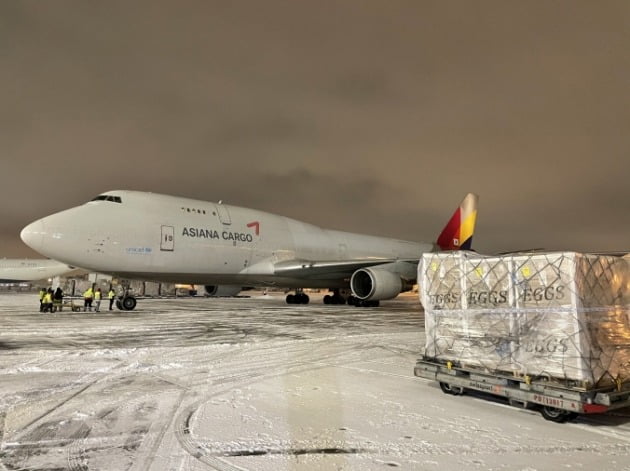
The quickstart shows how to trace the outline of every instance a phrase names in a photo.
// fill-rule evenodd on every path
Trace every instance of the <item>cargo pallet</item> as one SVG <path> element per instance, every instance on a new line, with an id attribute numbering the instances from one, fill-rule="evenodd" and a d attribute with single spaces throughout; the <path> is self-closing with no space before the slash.
<path id="1" fill-rule="evenodd" d="M 456 366 L 451 362 L 439 362 L 433 359 L 423 358 L 418 360 L 414 369 L 414 375 L 426 379 L 437 381 L 445 394 L 460 395 L 469 390 L 477 391 L 500 397 L 507 398 L 510 405 L 520 408 L 538 408 L 541 414 L 546 420 L 561 423 L 574 419 L 580 414 L 604 413 L 611 410 L 630 406 L 630 383 L 621 383 L 605 388 L 590 388 L 576 387 L 542 379 L 534 379 L 527 376 L 511 376 L 506 373 L 489 373 L 471 368 Z"/>

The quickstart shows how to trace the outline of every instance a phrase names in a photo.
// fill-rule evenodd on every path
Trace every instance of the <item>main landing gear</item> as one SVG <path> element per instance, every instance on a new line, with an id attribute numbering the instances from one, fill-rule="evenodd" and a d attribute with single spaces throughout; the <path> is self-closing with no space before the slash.
<path id="1" fill-rule="evenodd" d="M 380 304 L 379 300 L 363 300 L 353 296 L 349 296 L 347 301 L 349 305 L 352 305 L 358 307 L 378 307 Z"/>
<path id="2" fill-rule="evenodd" d="M 322 298 L 325 305 L 343 305 L 347 304 L 352 306 L 361 307 L 379 307 L 379 300 L 362 300 L 350 294 L 346 298 L 341 294 L 339 289 L 332 289 L 332 295 L 327 294 Z M 308 304 L 310 300 L 309 296 L 304 293 L 302 289 L 296 289 L 296 294 L 287 294 L 286 299 L 287 304 Z"/>
<path id="3" fill-rule="evenodd" d="M 346 303 L 346 299 L 340 294 L 339 289 L 336 289 L 332 290 L 333 294 L 331 295 L 325 295 L 323 299 L 324 304 L 331 305 L 345 305 Z M 350 297 L 352 297 L 351 294 Z"/>
<path id="4" fill-rule="evenodd" d="M 310 300 L 309 296 L 304 293 L 302 289 L 297 289 L 295 294 L 288 294 L 286 297 L 286 303 L 289 304 L 308 304 Z"/>
<path id="5" fill-rule="evenodd" d="M 349 305 L 359 307 L 379 307 L 379 300 L 362 300 L 348 293 L 347 298 L 340 294 L 339 289 L 332 289 L 333 295 L 325 295 L 323 299 L 324 304 L 331 305 L 345 305 L 346 303 Z"/>

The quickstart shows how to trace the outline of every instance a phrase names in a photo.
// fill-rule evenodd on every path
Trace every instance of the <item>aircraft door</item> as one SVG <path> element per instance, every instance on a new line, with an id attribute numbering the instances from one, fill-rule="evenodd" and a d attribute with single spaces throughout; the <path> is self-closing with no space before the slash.
<path id="1" fill-rule="evenodd" d="M 161 228 L 161 242 L 160 247 L 161 251 L 174 251 L 174 226 L 166 226 L 162 225 Z"/>
<path id="2" fill-rule="evenodd" d="M 230 225 L 231 223 L 231 217 L 227 207 L 223 206 L 221 202 L 215 205 L 215 206 L 217 210 L 217 214 L 219 219 L 222 224 L 226 225 Z"/>

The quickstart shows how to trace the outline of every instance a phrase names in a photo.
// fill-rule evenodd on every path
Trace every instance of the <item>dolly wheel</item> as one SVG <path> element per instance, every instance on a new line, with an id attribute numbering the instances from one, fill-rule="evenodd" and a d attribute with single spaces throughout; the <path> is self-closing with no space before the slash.
<path id="1" fill-rule="evenodd" d="M 564 423 L 570 420 L 575 419 L 578 415 L 577 413 L 565 410 L 552 407 L 543 406 L 540 411 L 544 419 L 554 422 L 559 423 Z"/>
<path id="2" fill-rule="evenodd" d="M 460 386 L 455 386 L 448 383 L 442 382 L 439 383 L 439 384 L 442 391 L 447 394 L 456 395 L 460 395 L 464 394 L 464 388 Z"/>

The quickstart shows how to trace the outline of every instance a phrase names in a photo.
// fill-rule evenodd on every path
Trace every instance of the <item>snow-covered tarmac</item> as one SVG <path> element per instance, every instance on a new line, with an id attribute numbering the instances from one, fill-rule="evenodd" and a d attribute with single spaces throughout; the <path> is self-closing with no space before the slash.
<path id="1" fill-rule="evenodd" d="M 181 298 L 140 300 L 137 310 L 126 313 L 101 309 L 100 313 L 66 312 L 40 315 L 35 294 L 0 294 L 0 469 L 61 470 L 376 470 L 397 468 L 413 470 L 496 469 L 521 470 L 630 470 L 630 410 L 622 409 L 606 415 L 581 417 L 572 423 L 557 424 L 546 421 L 534 411 L 516 409 L 483 396 L 445 396 L 436 384 L 413 376 L 413 368 L 424 344 L 423 314 L 415 297 L 400 297 L 377 308 L 323 305 L 317 294 L 307 306 L 285 305 L 283 297 L 260 296 L 226 299 Z"/>

